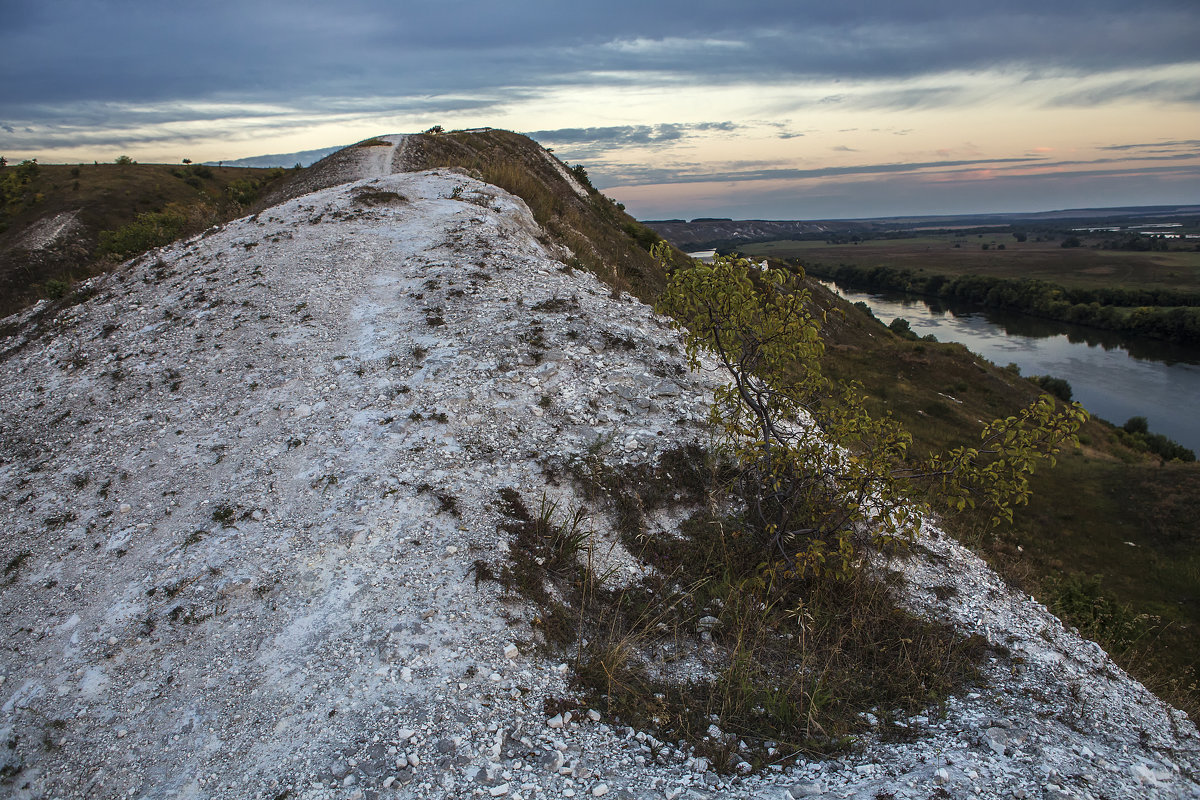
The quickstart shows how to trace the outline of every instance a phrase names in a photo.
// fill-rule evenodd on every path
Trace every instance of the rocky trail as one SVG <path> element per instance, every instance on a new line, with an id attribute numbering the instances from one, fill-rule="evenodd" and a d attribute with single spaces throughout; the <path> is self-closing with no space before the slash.
<path id="1" fill-rule="evenodd" d="M 453 170 L 404 173 L 404 138 L 389 135 L 388 146 L 354 147 L 312 192 L 151 254 L 90 283 L 94 295 L 46 322 L 37 307 L 0 324 L 0 503 L 3 630 L 0 679 L 0 793 L 12 798 L 531 798 L 874 797 L 1088 798 L 1200 797 L 1200 737 L 1183 714 L 1164 705 L 1036 603 L 1005 586 L 981 561 L 931 528 L 912 557 L 894 565 L 908 577 L 907 602 L 1011 652 L 985 666 L 986 683 L 932 713 L 904 720 L 915 735 L 902 743 L 872 736 L 840 759 L 777 763 L 761 774 L 721 774 L 689 750 L 586 709 L 551 715 L 546 702 L 571 695 L 568 667 L 529 641 L 530 608 L 471 575 L 475 560 L 501 561 L 508 547 L 496 503 L 499 490 L 513 487 L 533 507 L 544 495 L 564 508 L 584 506 L 599 549 L 617 570 L 633 570 L 605 516 L 564 481 L 547 480 L 547 467 L 598 452 L 614 463 L 649 463 L 667 449 L 701 437 L 715 374 L 683 370 L 678 337 L 649 308 L 565 263 L 544 240 L 523 201 Z"/>

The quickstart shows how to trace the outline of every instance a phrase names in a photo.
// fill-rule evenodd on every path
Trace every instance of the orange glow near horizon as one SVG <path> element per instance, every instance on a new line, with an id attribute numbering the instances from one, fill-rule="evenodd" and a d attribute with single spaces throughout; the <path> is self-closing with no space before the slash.
<path id="1" fill-rule="evenodd" d="M 520 131 L 549 131 L 545 141 L 561 159 L 585 165 L 598 185 L 632 207 L 676 217 L 691 208 L 704 216 L 730 216 L 722 209 L 743 207 L 754 197 L 847 196 L 847 190 L 867 184 L 890 186 L 905 205 L 913 201 L 900 188 L 979 186 L 977 205 L 986 205 L 991 184 L 1060 175 L 1079 182 L 1090 172 L 1109 174 L 1113 202 L 1119 204 L 1118 170 L 1127 175 L 1127 185 L 1139 190 L 1170 167 L 1200 171 L 1200 115 L 1194 105 L 1128 97 L 1084 107 L 1059 100 L 1077 89 L 1081 79 L 1069 76 L 1022 80 L 1004 73 L 942 75 L 913 83 L 900 81 L 750 84 L 711 86 L 621 84 L 545 89 L 480 112 L 401 114 L 378 111 L 347 112 L 319 118 L 283 107 L 221 107 L 222 119 L 127 128 L 117 132 L 129 145 L 103 145 L 100 133 L 83 126 L 59 130 L 59 143 L 41 150 L 8 150 L 9 161 L 36 157 L 45 162 L 109 161 L 124 153 L 142 162 L 217 161 L 274 153 L 291 153 L 347 144 L 384 133 L 419 131 L 437 124 L 450 129 L 490 126 Z M 891 106 L 893 96 L 953 84 L 958 100 L 942 105 Z M 597 139 L 554 141 L 554 130 L 598 129 Z M 1178 183 L 1167 183 L 1174 200 L 1200 201 L 1200 192 L 1180 193 Z M 605 139 L 605 132 L 642 129 L 639 137 Z M 1200 80 L 1200 63 L 1175 71 Z M 1048 197 L 1040 190 L 1031 194 L 1031 202 Z"/>

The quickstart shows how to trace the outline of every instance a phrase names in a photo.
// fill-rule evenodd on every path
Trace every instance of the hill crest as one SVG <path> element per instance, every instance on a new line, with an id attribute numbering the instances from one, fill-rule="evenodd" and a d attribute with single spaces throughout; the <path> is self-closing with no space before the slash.
<path id="1" fill-rule="evenodd" d="M 640 564 L 612 535 L 609 509 L 554 476 L 555 465 L 598 452 L 615 464 L 648 464 L 673 447 L 702 436 L 712 376 L 682 371 L 678 338 L 647 307 L 576 267 L 523 200 L 452 169 L 390 174 L 391 161 L 373 153 L 350 166 L 379 172 L 308 193 L 141 258 L 88 285 L 91 296 L 70 307 L 32 309 L 7 320 L 0 349 L 0 505 L 7 579 L 2 601 L 12 644 L 0 658 L 1 773 L 11 796 L 280 797 L 502 796 L 571 793 L 638 797 L 929 794 L 939 789 L 998 797 L 1056 787 L 1117 797 L 1182 796 L 1194 791 L 1196 730 L 1028 598 L 1009 590 L 977 559 L 933 531 L 911 560 L 893 565 L 908 575 L 907 601 L 1013 653 L 983 666 L 990 688 L 949 700 L 944 717 L 901 720 L 923 730 L 912 742 L 865 736 L 863 749 L 837 760 L 793 762 L 757 775 L 717 774 L 691 751 L 607 719 L 546 713 L 573 691 L 563 670 L 528 645 L 530 608 L 469 573 L 477 559 L 501 558 L 509 546 L 495 501 L 501 488 L 585 509 L 615 575 L 632 574 Z M 679 515 L 655 516 L 653 533 L 670 537 Z"/>

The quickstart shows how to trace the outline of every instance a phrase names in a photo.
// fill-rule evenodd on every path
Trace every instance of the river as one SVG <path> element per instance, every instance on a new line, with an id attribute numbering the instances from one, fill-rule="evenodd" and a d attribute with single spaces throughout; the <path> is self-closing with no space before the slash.
<path id="1" fill-rule="evenodd" d="M 958 342 L 998 365 L 1017 364 L 1023 375 L 1049 375 L 1069 381 L 1075 398 L 1092 413 L 1119 425 L 1133 416 L 1146 416 L 1151 432 L 1160 433 L 1200 454 L 1200 349 L 1145 339 L 1132 339 L 1107 331 L 1056 322 L 1021 314 L 974 307 L 949 306 L 937 299 L 893 294 L 865 293 L 824 283 L 847 300 L 865 302 L 879 319 L 888 325 L 897 317 L 904 317 L 918 336 L 933 334 L 940 341 Z"/>

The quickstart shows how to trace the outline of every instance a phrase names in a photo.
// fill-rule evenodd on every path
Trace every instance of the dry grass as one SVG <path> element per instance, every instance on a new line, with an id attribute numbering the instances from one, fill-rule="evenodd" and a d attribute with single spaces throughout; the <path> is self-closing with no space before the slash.
<path id="1" fill-rule="evenodd" d="M 606 509 L 626 548 L 645 569 L 638 581 L 622 582 L 596 568 L 593 539 L 583 531 L 581 512 L 565 513 L 543 502 L 539 515 L 531 514 L 514 491 L 501 495 L 502 528 L 512 539 L 508 564 L 476 566 L 476 577 L 491 578 L 539 606 L 533 625 L 548 646 L 572 658 L 576 688 L 583 701 L 668 740 L 685 739 L 722 770 L 733 770 L 743 761 L 757 768 L 798 754 L 841 751 L 866 725 L 863 712 L 872 711 L 888 725 L 891 713 L 927 711 L 974 679 L 985 646 L 980 639 L 961 639 L 948 627 L 915 618 L 898 607 L 887 576 L 864 567 L 848 580 L 801 578 L 768 558 L 735 517 L 700 509 L 681 526 L 679 535 L 654 536 L 646 533 L 645 516 L 663 509 L 704 508 L 730 478 L 729 469 L 694 445 L 666 453 L 658 463 L 621 472 L 605 467 L 601 454 L 574 469 L 581 488 Z"/>

